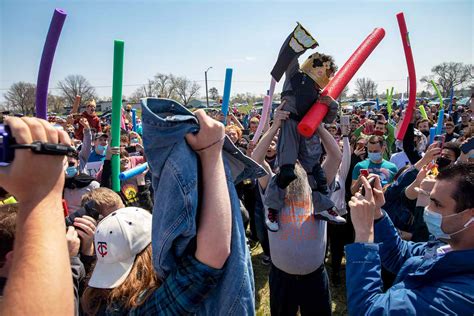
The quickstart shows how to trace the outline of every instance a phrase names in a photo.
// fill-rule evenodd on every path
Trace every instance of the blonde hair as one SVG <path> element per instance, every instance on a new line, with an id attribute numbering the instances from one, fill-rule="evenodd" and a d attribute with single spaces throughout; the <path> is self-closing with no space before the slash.
<path id="1" fill-rule="evenodd" d="M 105 217 L 105 216 L 119 208 L 124 207 L 121 197 L 117 193 L 110 189 L 105 187 L 100 187 L 98 188 L 86 193 L 82 196 L 81 205 L 83 205 L 87 202 L 93 200 L 95 203 L 97 209 L 101 215 Z"/>
<path id="2" fill-rule="evenodd" d="M 241 139 L 242 135 L 242 131 L 238 126 L 234 125 L 229 125 L 225 127 L 225 132 L 226 134 L 231 131 L 235 131 L 238 135 L 238 139 Z"/>
<path id="3" fill-rule="evenodd" d="M 105 303 L 108 307 L 113 303 L 119 303 L 119 306 L 127 310 L 140 306 L 161 284 L 154 269 L 152 261 L 152 248 L 150 243 L 143 251 L 136 256 L 133 266 L 129 274 L 123 283 L 115 288 L 111 289 L 102 289 L 90 287 L 86 288 L 81 299 L 81 305 L 84 312 L 88 315 L 95 315 L 99 312 L 100 308 Z"/>

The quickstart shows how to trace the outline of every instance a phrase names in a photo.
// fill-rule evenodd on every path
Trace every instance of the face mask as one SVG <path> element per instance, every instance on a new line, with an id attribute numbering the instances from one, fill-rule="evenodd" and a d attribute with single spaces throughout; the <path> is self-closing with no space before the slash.
<path id="1" fill-rule="evenodd" d="M 424 136 L 428 137 L 430 136 L 430 132 L 425 130 L 424 130 L 422 131 L 421 131 L 423 135 L 426 135 Z"/>
<path id="2" fill-rule="evenodd" d="M 436 161 L 437 166 L 438 164 L 439 169 L 442 169 L 450 165 L 453 162 L 449 159 L 444 157 L 438 157 Z"/>
<path id="3" fill-rule="evenodd" d="M 370 153 L 369 151 L 368 156 L 368 157 L 372 162 L 377 163 L 381 161 L 382 159 L 382 153 L 380 152 Z"/>
<path id="4" fill-rule="evenodd" d="M 99 152 L 105 153 L 105 152 L 107 149 L 107 145 L 103 146 L 104 145 L 97 145 L 97 148 Z"/>
<path id="5" fill-rule="evenodd" d="M 67 178 L 71 178 L 75 176 L 76 175 L 78 170 L 77 171 L 77 167 L 73 166 L 71 167 L 67 167 L 65 171 L 66 175 Z"/>
<path id="6" fill-rule="evenodd" d="M 442 229 L 442 224 L 443 218 L 446 218 L 456 216 L 462 213 L 454 214 L 443 217 L 441 214 L 432 211 L 425 207 L 423 216 L 429 232 L 437 239 L 445 239 L 449 240 L 454 235 L 464 230 L 474 221 L 474 216 L 464 225 L 462 229 L 450 234 L 445 233 Z"/>

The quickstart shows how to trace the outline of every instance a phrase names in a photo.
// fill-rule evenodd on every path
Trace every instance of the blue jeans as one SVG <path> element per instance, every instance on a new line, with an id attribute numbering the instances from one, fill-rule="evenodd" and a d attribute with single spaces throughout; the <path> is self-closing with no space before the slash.
<path id="1" fill-rule="evenodd" d="M 198 215 L 202 193 L 202 179 L 200 179 L 200 164 L 196 154 L 187 144 L 184 138 L 187 133 L 199 131 L 198 119 L 183 106 L 173 100 L 148 98 L 142 100 L 143 139 L 145 152 L 152 176 L 152 181 L 154 192 L 154 204 L 152 226 L 152 241 L 154 266 L 160 278 L 164 279 L 176 267 L 181 257 L 187 254 L 194 254 Z M 238 199 L 233 182 L 243 178 L 259 176 L 264 171 L 247 157 L 242 157 L 239 150 L 231 145 L 227 139 L 223 149 L 224 162 L 232 210 L 232 228 L 231 253 L 224 267 L 225 271 L 217 287 L 204 302 L 197 315 L 251 315 L 255 314 L 254 299 L 254 282 L 250 256 L 247 246 Z"/>

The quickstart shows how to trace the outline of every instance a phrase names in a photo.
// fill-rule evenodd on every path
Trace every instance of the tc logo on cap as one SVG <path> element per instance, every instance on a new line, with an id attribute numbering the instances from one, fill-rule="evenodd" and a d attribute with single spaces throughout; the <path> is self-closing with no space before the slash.
<path id="1" fill-rule="evenodd" d="M 108 254 L 107 249 L 107 243 L 105 242 L 98 242 L 97 245 L 97 252 L 103 257 Z"/>

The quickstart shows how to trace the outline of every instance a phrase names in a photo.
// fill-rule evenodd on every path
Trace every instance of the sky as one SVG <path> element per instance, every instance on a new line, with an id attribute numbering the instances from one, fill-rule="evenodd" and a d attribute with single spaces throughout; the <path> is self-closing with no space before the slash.
<path id="1" fill-rule="evenodd" d="M 57 83 L 69 74 L 81 74 L 94 86 L 101 97 L 111 97 L 112 90 L 113 40 L 120 39 L 125 41 L 124 80 L 123 95 L 129 95 L 157 73 L 168 73 L 189 78 L 201 85 L 201 97 L 205 96 L 204 72 L 209 66 L 208 79 L 209 88 L 216 87 L 222 94 L 226 68 L 233 68 L 232 94 L 248 92 L 263 95 L 269 87 L 271 70 L 283 42 L 299 21 L 319 42 L 318 51 L 334 56 L 336 63 L 341 67 L 359 45 L 375 27 L 384 27 L 386 36 L 356 74 L 349 85 L 352 94 L 356 78 L 369 77 L 376 82 L 380 93 L 393 86 L 398 93 L 406 90 L 407 69 L 396 14 L 404 11 L 415 62 L 417 79 L 429 74 L 432 67 L 443 62 L 473 63 L 474 1 L 440 1 L 436 0 L 396 1 L 270 1 L 139 1 L 86 1 L 0 0 L 0 102 L 4 101 L 3 95 L 12 84 L 19 81 L 36 83 L 38 69 L 44 43 L 54 9 L 60 7 L 68 13 L 55 54 L 49 85 L 52 94 L 58 94 Z M 302 63 L 311 50 L 299 58 Z M 418 91 L 426 86 L 418 81 Z M 283 79 L 275 90 L 280 91 Z"/>

